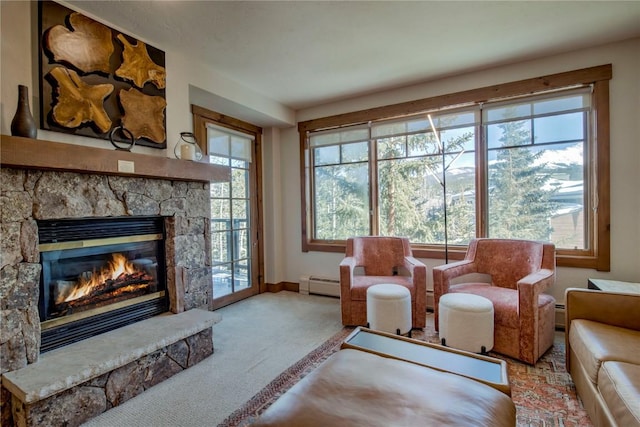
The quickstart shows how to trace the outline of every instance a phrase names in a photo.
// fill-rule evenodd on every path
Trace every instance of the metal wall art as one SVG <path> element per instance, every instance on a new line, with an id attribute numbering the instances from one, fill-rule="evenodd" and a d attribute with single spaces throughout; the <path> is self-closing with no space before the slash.
<path id="1" fill-rule="evenodd" d="M 52 1 L 41 1 L 39 5 L 39 32 L 41 127 L 48 130 L 99 138 L 113 141 L 115 128 L 124 127 L 132 134 L 136 144 L 156 148 L 166 148 L 166 77 L 164 52 L 61 5 Z M 123 142 L 129 142 L 129 138 L 122 138 Z"/>

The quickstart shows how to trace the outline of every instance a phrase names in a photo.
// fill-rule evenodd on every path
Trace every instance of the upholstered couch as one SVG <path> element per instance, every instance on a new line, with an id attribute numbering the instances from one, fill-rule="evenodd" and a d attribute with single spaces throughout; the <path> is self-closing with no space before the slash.
<path id="1" fill-rule="evenodd" d="M 566 353 L 567 369 L 570 373 L 587 412 L 596 427 L 605 426 L 634 427 L 640 426 L 640 294 L 628 294 L 573 288 L 568 288 L 565 293 L 566 315 Z"/>
<path id="2" fill-rule="evenodd" d="M 474 426 L 515 427 L 515 405 L 508 395 L 490 386 L 455 374 L 439 371 L 400 360 L 383 357 L 370 353 L 353 349 L 343 349 L 334 354 L 284 394 L 264 412 L 253 426 L 303 427 L 352 426 L 383 427 L 394 426 Z"/>

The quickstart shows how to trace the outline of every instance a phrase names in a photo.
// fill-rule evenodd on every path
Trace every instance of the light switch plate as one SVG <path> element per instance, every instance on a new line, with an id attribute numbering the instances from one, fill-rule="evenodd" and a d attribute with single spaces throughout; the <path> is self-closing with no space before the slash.
<path id="1" fill-rule="evenodd" d="M 118 160 L 118 171 L 124 173 L 135 173 L 135 163 L 132 161 Z"/>

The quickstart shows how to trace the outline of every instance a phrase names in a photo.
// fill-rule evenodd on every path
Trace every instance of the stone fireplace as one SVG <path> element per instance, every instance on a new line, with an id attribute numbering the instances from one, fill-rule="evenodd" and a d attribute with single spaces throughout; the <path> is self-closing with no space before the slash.
<path id="1" fill-rule="evenodd" d="M 44 227 L 54 220 L 77 221 L 147 217 L 160 219 L 163 229 L 161 241 L 163 256 L 160 266 L 149 266 L 157 257 L 141 244 L 128 251 L 136 254 L 142 273 L 131 273 L 157 277 L 144 279 L 155 287 L 160 279 L 163 289 L 145 294 L 162 295 L 158 300 L 167 301 L 161 310 L 176 314 L 195 309 L 208 309 L 212 300 L 210 245 L 209 181 L 228 179 L 227 171 L 213 171 L 196 178 L 178 171 L 156 177 L 154 173 L 119 173 L 120 161 L 144 163 L 167 164 L 173 166 L 202 168 L 214 165 L 198 164 L 187 165 L 185 161 L 166 159 L 157 160 L 151 156 L 76 146 L 81 154 L 89 153 L 103 163 L 110 159 L 117 164 L 104 171 L 97 167 L 81 165 L 71 168 L 60 165 L 60 153 L 49 160 L 52 166 L 31 165 L 25 158 L 47 155 L 47 150 L 69 150 L 70 145 L 2 136 L 2 168 L 0 173 L 1 203 L 0 225 L 2 234 L 0 268 L 0 353 L 3 378 L 2 397 L 2 425 L 12 425 L 11 402 L 13 398 L 13 418 L 16 416 L 16 397 L 21 391 L 6 389 L 7 383 L 16 388 L 13 375 L 27 367 L 36 369 L 46 357 L 66 347 L 42 354 L 42 335 L 48 328 L 46 314 L 41 314 L 40 282 L 43 275 L 42 260 L 46 258 L 47 243 L 39 243 L 40 226 Z M 207 340 L 212 343 L 210 327 L 183 337 L 186 346 L 205 340 L 205 350 L 192 348 L 193 361 L 197 362 L 213 352 L 213 347 L 206 355 Z M 112 398 L 114 391 L 103 387 L 107 400 L 94 415 L 120 403 L 136 394 Z M 169 357 L 176 354 L 175 342 L 167 342 L 164 350 L 159 350 L 172 364 L 181 357 Z M 56 292 L 61 292 L 77 278 L 56 277 Z M 140 391 L 159 380 L 146 378 L 146 384 L 128 385 L 122 389 L 134 388 Z M 93 381 L 109 372 L 92 372 L 88 381 Z M 66 425 L 79 424 L 83 419 L 65 420 Z M 27 424 L 40 418 L 26 416 Z M 139 323 L 147 325 L 154 321 L 153 317 Z M 45 405 L 41 412 L 51 412 L 51 408 Z M 22 411 L 30 408 L 23 402 Z M 191 364 L 178 362 L 184 368 Z M 166 377 L 166 369 L 160 376 Z"/>

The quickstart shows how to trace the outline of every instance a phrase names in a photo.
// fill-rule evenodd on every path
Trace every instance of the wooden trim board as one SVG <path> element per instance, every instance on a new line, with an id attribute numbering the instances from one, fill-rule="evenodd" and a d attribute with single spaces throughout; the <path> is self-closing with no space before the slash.
<path id="1" fill-rule="evenodd" d="M 230 171 L 228 167 L 201 162 L 195 162 L 112 149 L 112 150 L 85 146 L 12 136 L 2 135 L 0 146 L 0 162 L 2 167 L 11 167 L 21 169 L 33 169 L 126 176 L 185 181 L 210 182 L 224 182 L 230 180 Z"/>

